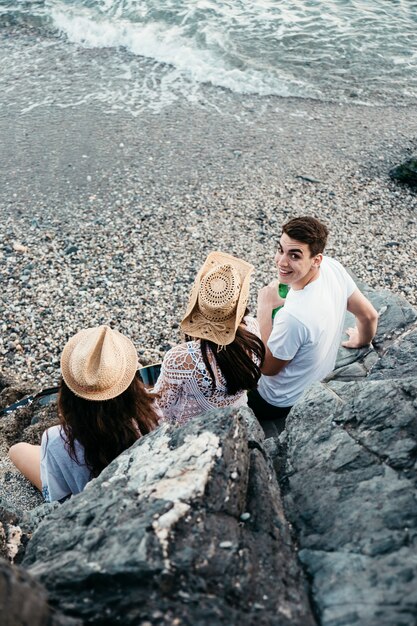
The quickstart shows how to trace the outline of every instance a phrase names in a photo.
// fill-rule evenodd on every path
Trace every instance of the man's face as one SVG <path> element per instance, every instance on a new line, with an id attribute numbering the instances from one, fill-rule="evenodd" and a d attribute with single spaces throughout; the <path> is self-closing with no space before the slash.
<path id="1" fill-rule="evenodd" d="M 292 239 L 284 232 L 281 237 L 277 252 L 275 256 L 275 260 L 278 270 L 279 283 L 291 285 L 292 289 L 301 289 L 316 276 L 322 259 L 322 254 L 311 256 L 310 248 L 308 244 Z"/>

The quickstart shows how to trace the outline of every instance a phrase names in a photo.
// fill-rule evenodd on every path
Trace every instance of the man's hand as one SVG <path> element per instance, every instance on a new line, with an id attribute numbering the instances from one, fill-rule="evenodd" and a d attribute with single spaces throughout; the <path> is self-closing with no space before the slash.
<path id="1" fill-rule="evenodd" d="M 354 349 L 358 349 L 365 346 L 370 344 L 364 344 L 361 341 L 358 328 L 354 326 L 354 328 L 351 327 L 345 330 L 345 332 L 349 337 L 349 339 L 342 342 L 342 346 L 346 348 Z"/>
<path id="2" fill-rule="evenodd" d="M 283 305 L 285 303 L 285 299 L 280 296 L 278 292 L 279 280 L 272 280 L 269 284 L 262 288 L 258 292 L 258 311 L 260 310 L 264 311 L 268 309 L 271 314 L 273 309 Z"/>
<path id="3" fill-rule="evenodd" d="M 348 299 L 347 310 L 355 316 L 356 328 L 350 328 L 345 332 L 349 335 L 349 339 L 341 344 L 348 348 L 358 348 L 368 346 L 374 337 L 377 329 L 378 316 L 377 312 L 369 300 L 357 288 Z"/>
<path id="4" fill-rule="evenodd" d="M 261 369 L 262 373 L 266 375 L 276 375 L 289 362 L 276 359 L 271 353 L 267 345 L 268 340 L 272 330 L 272 310 L 284 304 L 286 300 L 279 296 L 278 290 L 279 280 L 274 280 L 258 291 L 258 302 L 257 317 L 261 333 L 261 337 L 266 349 L 265 359 Z"/>

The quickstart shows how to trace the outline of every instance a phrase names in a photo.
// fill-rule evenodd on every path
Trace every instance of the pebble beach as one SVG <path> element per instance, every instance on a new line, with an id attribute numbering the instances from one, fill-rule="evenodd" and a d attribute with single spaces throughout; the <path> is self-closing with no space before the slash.
<path id="1" fill-rule="evenodd" d="M 106 322 L 130 336 L 137 346 L 142 365 L 159 361 L 170 346 L 180 341 L 179 324 L 194 276 L 209 250 L 217 249 L 241 256 L 256 266 L 251 293 L 251 309 L 255 310 L 257 289 L 274 277 L 273 261 L 282 222 L 295 215 L 311 214 L 327 223 L 331 234 L 327 250 L 370 286 L 390 289 L 416 304 L 417 196 L 413 190 L 389 180 L 388 169 L 407 157 L 416 145 L 416 108 L 343 106 L 296 99 L 239 99 L 226 112 L 181 106 L 159 115 L 105 117 L 98 110 L 46 109 L 11 120 L 4 113 L 0 118 L 2 145 L 0 160 L 0 277 L 2 286 L 0 355 L 2 372 L 36 388 L 55 384 L 59 375 L 59 354 L 67 339 L 81 328 Z"/>
<path id="2" fill-rule="evenodd" d="M 409 156 L 416 147 L 417 107 L 344 105 L 297 99 L 241 97 L 228 94 L 228 108 L 217 106 L 181 103 L 156 114 L 150 111 L 136 118 L 122 112 L 119 116 L 105 115 L 99 106 L 60 109 L 51 106 L 16 115 L 0 110 L 0 190 L 1 372 L 35 391 L 58 382 L 60 353 L 67 339 L 81 328 L 107 323 L 133 339 L 143 365 L 160 361 L 167 350 L 181 340 L 179 324 L 194 276 L 209 251 L 216 249 L 238 255 L 255 265 L 249 308 L 255 313 L 257 289 L 275 277 L 273 261 L 282 222 L 295 215 L 310 214 L 324 221 L 331 231 L 327 251 L 372 287 L 389 289 L 416 305 L 417 196 L 414 190 L 390 181 L 388 170 Z M 13 471 L 4 457 L 0 469 L 2 493 L 27 508 L 38 502 L 38 498 Z"/>

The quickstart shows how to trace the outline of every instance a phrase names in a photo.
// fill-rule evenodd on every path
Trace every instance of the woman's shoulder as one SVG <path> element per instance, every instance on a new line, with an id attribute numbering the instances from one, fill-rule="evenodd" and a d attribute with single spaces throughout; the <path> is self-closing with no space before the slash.
<path id="1" fill-rule="evenodd" d="M 50 427 L 43 433 L 42 438 L 42 447 L 47 447 L 50 449 L 54 449 L 62 447 L 64 444 L 65 440 L 63 437 L 63 433 L 62 428 L 59 424 L 54 426 Z"/>
<path id="2" fill-rule="evenodd" d="M 186 341 L 175 346 L 167 352 L 162 363 L 162 366 L 165 371 L 176 370 L 186 370 L 188 371 L 193 370 L 201 352 L 200 346 L 200 342 L 196 341 Z"/>
<path id="3" fill-rule="evenodd" d="M 164 357 L 163 362 L 165 365 L 171 363 L 181 363 L 184 361 L 190 361 L 190 355 L 200 352 L 199 342 L 193 341 L 189 341 L 177 345 L 173 347 L 168 351 Z"/>
<path id="4" fill-rule="evenodd" d="M 49 440 L 54 440 L 61 436 L 62 429 L 61 425 L 57 424 L 48 428 L 45 432 L 44 430 L 43 436 L 47 436 Z"/>
<path id="5" fill-rule="evenodd" d="M 243 318 L 244 322 L 247 330 L 260 337 L 260 331 L 259 324 L 256 318 L 248 315 Z"/>

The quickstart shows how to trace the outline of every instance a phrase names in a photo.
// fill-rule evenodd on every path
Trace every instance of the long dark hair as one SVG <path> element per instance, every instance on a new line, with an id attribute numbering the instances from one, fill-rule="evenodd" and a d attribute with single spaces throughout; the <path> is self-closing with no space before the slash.
<path id="1" fill-rule="evenodd" d="M 147 392 L 142 382 L 135 376 L 129 387 L 120 395 L 112 399 L 104 401 L 93 401 L 76 396 L 69 388 L 61 376 L 58 398 L 58 411 L 61 425 L 63 429 L 71 457 L 78 463 L 75 447 L 75 439 L 83 446 L 85 462 L 95 478 L 115 458 L 134 443 L 137 439 L 153 430 L 158 424 L 158 416 L 155 409 L 154 397 Z"/>
<path id="2" fill-rule="evenodd" d="M 265 356 L 265 348 L 261 339 L 251 332 L 242 326 L 243 322 L 237 329 L 234 341 L 230 344 L 220 348 L 216 343 L 204 339 L 200 339 L 200 343 L 203 360 L 211 378 L 212 388 L 212 393 L 214 393 L 216 386 L 216 381 L 214 373 L 209 360 L 209 351 L 213 356 L 217 365 L 226 381 L 226 387 L 228 395 L 234 395 L 242 390 L 247 390 L 255 388 L 261 375 L 261 369 Z"/>

